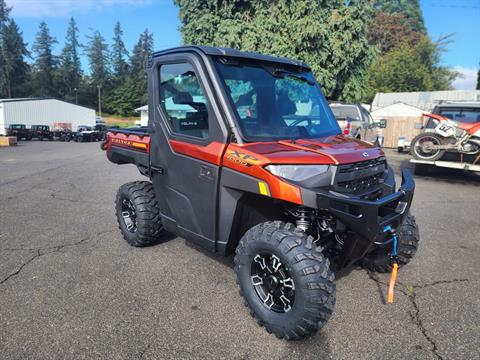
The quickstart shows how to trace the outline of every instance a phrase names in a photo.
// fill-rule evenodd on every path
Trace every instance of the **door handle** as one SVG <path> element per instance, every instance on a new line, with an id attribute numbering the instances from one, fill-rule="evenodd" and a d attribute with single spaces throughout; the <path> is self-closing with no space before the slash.
<path id="1" fill-rule="evenodd" d="M 156 173 L 158 173 L 160 175 L 164 175 L 165 171 L 165 169 L 161 167 L 153 166 L 151 164 L 150 168 L 150 172 L 151 174 Z"/>
<path id="2" fill-rule="evenodd" d="M 212 168 L 207 166 L 201 165 L 200 168 L 200 177 L 204 177 L 208 179 L 212 179 L 214 178 L 213 174 L 213 170 Z"/>

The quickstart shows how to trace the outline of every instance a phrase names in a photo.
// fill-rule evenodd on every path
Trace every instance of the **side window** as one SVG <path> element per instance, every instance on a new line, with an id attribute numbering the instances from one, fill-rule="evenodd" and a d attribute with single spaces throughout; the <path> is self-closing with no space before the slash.
<path id="1" fill-rule="evenodd" d="M 360 107 L 360 111 L 362 112 L 363 116 L 363 121 L 367 122 L 368 123 L 373 123 L 373 119 L 372 119 L 370 114 L 367 110 L 362 107 Z"/>
<path id="2" fill-rule="evenodd" d="M 208 103 L 197 77 L 192 66 L 187 63 L 180 63 L 176 64 L 168 64 L 160 66 L 160 104 L 167 116 L 172 129 L 174 133 L 191 136 L 204 139 L 208 137 Z"/>

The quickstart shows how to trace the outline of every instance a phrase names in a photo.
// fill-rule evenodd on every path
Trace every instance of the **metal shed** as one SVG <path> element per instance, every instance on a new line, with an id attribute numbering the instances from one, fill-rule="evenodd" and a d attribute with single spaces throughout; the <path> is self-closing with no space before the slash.
<path id="1" fill-rule="evenodd" d="M 435 105 L 447 101 L 480 101 L 480 90 L 448 90 L 446 91 L 418 92 L 381 93 L 377 93 L 372 103 L 372 110 L 376 110 L 400 102 L 424 110 L 422 111 L 431 112 Z"/>
<path id="2" fill-rule="evenodd" d="M 5 128 L 12 124 L 24 124 L 29 128 L 33 125 L 48 125 L 52 128 L 57 124 L 63 124 L 63 126 L 67 126 L 75 132 L 80 125 L 94 126 L 96 122 L 96 117 L 95 110 L 56 99 L 50 98 L 41 99 L 37 98 L 23 98 L 21 99 L 0 99 L 0 135 L 5 135 Z"/>

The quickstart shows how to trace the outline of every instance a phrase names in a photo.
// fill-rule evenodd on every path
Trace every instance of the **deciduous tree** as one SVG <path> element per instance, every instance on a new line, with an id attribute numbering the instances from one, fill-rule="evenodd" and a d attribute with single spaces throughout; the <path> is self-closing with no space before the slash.
<path id="1" fill-rule="evenodd" d="M 406 23 L 410 26 L 413 31 L 419 32 L 426 33 L 426 30 L 422 13 L 420 5 L 419 0 L 374 0 L 374 6 L 376 10 L 384 12 L 389 14 L 394 15 L 398 14 L 404 16 Z"/>

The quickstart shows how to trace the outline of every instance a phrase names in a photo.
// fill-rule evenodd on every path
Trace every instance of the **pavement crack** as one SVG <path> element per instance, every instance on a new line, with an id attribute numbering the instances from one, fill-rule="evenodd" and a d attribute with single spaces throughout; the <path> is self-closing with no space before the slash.
<path id="1" fill-rule="evenodd" d="M 442 284 L 448 284 L 462 282 L 468 282 L 469 280 L 470 279 L 462 278 L 464 279 L 459 279 L 443 280 L 433 281 L 435 282 L 425 284 L 417 285 L 412 286 L 416 289 L 422 289 L 426 288 L 431 287 Z"/>
<path id="2" fill-rule="evenodd" d="M 58 251 L 64 248 L 69 247 L 74 247 L 80 245 L 85 242 L 92 239 L 92 238 L 96 237 L 112 232 L 117 231 L 115 230 L 109 230 L 105 231 L 102 231 L 92 235 L 85 238 L 83 238 L 73 243 L 63 244 L 45 247 L 35 248 L 4 248 L 0 249 L 0 250 L 5 251 L 38 251 L 36 250 L 42 251 L 55 250 L 52 252 Z"/>
<path id="3" fill-rule="evenodd" d="M 144 359 L 143 358 L 146 353 L 150 348 L 150 343 L 148 343 L 146 347 L 140 351 L 138 358 L 140 359 Z"/>
<path id="4" fill-rule="evenodd" d="M 21 272 L 24 268 L 26 266 L 36 259 L 42 255 L 40 251 L 41 250 L 37 250 L 36 254 L 23 263 L 18 269 L 0 281 L 0 285 L 4 284 L 5 282 L 14 277 L 20 274 Z"/>
<path id="5" fill-rule="evenodd" d="M 36 254 L 23 263 L 18 269 L 0 281 L 0 286 L 6 282 L 10 279 L 20 274 L 23 269 L 29 264 L 39 257 L 57 252 L 65 248 L 78 246 L 94 238 L 113 231 L 112 229 L 107 231 L 97 232 L 96 234 L 83 238 L 76 242 L 68 244 L 63 244 L 49 247 L 39 248 L 6 248 L 1 250 L 14 251 L 35 251 Z"/>
<path id="6" fill-rule="evenodd" d="M 431 351 L 436 358 L 440 360 L 443 360 L 443 358 L 438 352 L 438 348 L 436 343 L 432 337 L 428 335 L 427 330 L 424 325 L 420 315 L 420 309 L 416 301 L 416 295 L 413 291 L 408 297 L 415 311 L 409 313 L 413 324 L 417 326 L 417 327 L 421 332 L 425 339 L 430 343 L 432 347 Z"/>
<path id="7" fill-rule="evenodd" d="M 365 270 L 370 280 L 374 281 L 376 283 L 378 292 L 382 302 L 384 305 L 387 304 L 386 299 L 384 293 L 384 287 L 388 287 L 388 283 L 384 282 L 378 278 L 378 276 L 373 272 L 369 270 Z M 408 293 L 401 287 L 396 286 L 395 290 L 401 293 L 406 296 L 408 296 Z M 397 284 L 402 286 L 405 287 L 405 285 L 398 281 L 397 280 Z"/>
<path id="8" fill-rule="evenodd" d="M 462 282 L 468 282 L 470 279 L 452 279 L 450 280 L 438 280 L 430 283 L 415 285 L 409 285 L 397 281 L 397 284 L 401 286 L 394 289 L 405 295 L 409 300 L 414 310 L 409 313 L 412 322 L 420 331 L 425 339 L 432 347 L 431 351 L 436 358 L 440 360 L 444 358 L 439 354 L 437 345 L 435 341 L 428 333 L 426 327 L 425 327 L 421 318 L 421 312 L 416 299 L 416 291 L 418 290 L 443 284 L 448 284 Z M 376 283 L 383 304 L 386 304 L 385 297 L 383 290 L 388 284 L 378 278 L 377 274 L 369 270 L 366 270 L 369 279 Z"/>

